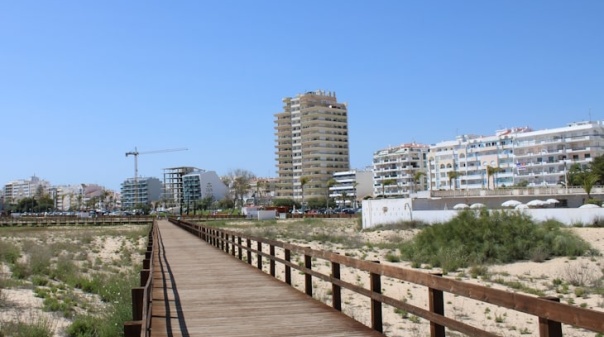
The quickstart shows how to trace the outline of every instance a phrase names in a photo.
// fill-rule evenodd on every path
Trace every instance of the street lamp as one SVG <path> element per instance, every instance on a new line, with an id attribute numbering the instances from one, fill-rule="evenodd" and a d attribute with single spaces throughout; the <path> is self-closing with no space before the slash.
<path id="1" fill-rule="evenodd" d="M 412 207 L 411 205 L 412 201 L 411 197 L 409 203 L 405 203 L 404 205 L 404 209 L 408 209 L 409 210 L 410 220 L 413 221 L 412 211 Z"/>
<path id="2" fill-rule="evenodd" d="M 568 194 L 568 179 L 567 162 L 565 158 L 564 163 L 564 169 L 565 187 L 565 194 L 569 195 Z"/>

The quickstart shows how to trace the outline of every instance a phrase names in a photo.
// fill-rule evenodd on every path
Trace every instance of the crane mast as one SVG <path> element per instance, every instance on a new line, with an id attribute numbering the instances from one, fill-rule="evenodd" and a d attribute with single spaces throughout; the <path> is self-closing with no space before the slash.
<path id="1" fill-rule="evenodd" d="M 125 152 L 126 157 L 130 156 L 134 156 L 134 179 L 135 193 L 133 205 L 135 206 L 139 201 L 138 194 L 139 190 L 138 181 L 138 156 L 142 154 L 150 154 L 170 152 L 183 151 L 189 150 L 186 148 L 180 148 L 166 149 L 150 151 L 139 152 L 135 146 L 134 151 Z"/>

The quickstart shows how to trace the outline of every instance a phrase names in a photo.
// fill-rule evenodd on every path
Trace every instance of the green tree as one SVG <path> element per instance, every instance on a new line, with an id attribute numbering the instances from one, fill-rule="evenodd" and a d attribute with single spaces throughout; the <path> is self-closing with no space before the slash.
<path id="1" fill-rule="evenodd" d="M 587 194 L 587 200 L 591 199 L 591 198 L 590 194 L 593 187 L 599 180 L 599 179 L 598 175 L 592 172 L 588 172 L 584 177 L 581 185 Z"/>
<path id="2" fill-rule="evenodd" d="M 310 178 L 305 176 L 301 176 L 303 177 L 300 177 L 300 182 L 302 198 L 302 208 L 304 208 L 305 204 L 304 188 L 306 184 L 310 181 Z"/>
<path id="3" fill-rule="evenodd" d="M 600 155 L 602 156 L 594 157 L 589 166 L 590 168 L 592 173 L 597 176 L 598 180 L 597 179 L 597 184 L 602 185 L 604 185 L 604 155 Z"/>
<path id="4" fill-rule="evenodd" d="M 223 177 L 222 180 L 229 188 L 230 193 L 232 197 L 233 203 L 235 206 L 239 205 L 243 206 L 244 202 L 243 198 L 250 189 L 250 181 L 256 177 L 252 172 L 242 169 L 236 169 L 227 173 L 227 176 Z"/>
<path id="5" fill-rule="evenodd" d="M 573 163 L 567 173 L 568 185 L 571 186 L 582 186 L 586 175 L 587 175 L 588 171 L 588 169 L 584 168 L 581 164 L 577 163 Z"/>
<path id="6" fill-rule="evenodd" d="M 337 181 L 335 179 L 331 178 L 326 183 L 326 204 L 325 206 L 327 210 L 329 207 L 329 203 L 330 197 L 329 199 L 330 188 L 336 185 L 337 183 Z"/>
<path id="7" fill-rule="evenodd" d="M 273 199 L 273 205 L 279 207 L 284 206 L 288 207 L 292 207 L 297 204 L 296 203 L 293 199 L 287 198 L 276 198 L 278 199 Z"/>
<path id="8" fill-rule="evenodd" d="M 381 184 L 382 190 L 382 198 L 385 198 L 385 187 L 391 185 L 395 184 L 396 182 L 396 180 L 394 179 L 384 179 Z"/>
<path id="9" fill-rule="evenodd" d="M 309 198 L 307 201 L 307 205 L 309 209 L 318 209 L 326 205 L 326 200 L 323 198 Z"/>
<path id="10" fill-rule="evenodd" d="M 496 182 L 496 174 L 503 171 L 503 169 L 499 167 L 486 166 L 488 167 L 486 168 L 487 174 L 487 189 L 490 189 L 491 179 L 493 184 L 493 189 L 497 189 Z M 493 178 L 493 179 L 490 178 L 494 177 Z"/>
<path id="11" fill-rule="evenodd" d="M 33 197 L 27 197 L 19 200 L 16 207 L 16 212 L 21 212 L 19 213 L 26 212 L 35 212 L 38 204 L 35 198 Z"/>
<path id="12" fill-rule="evenodd" d="M 447 177 L 448 175 L 450 189 L 456 190 L 455 189 L 456 187 L 454 186 L 455 184 L 456 179 L 460 176 L 460 173 L 456 171 L 451 171 L 447 172 Z"/>
<path id="13" fill-rule="evenodd" d="M 347 193 L 344 191 L 343 190 L 341 194 L 342 200 L 342 208 L 345 208 L 346 206 L 347 197 L 348 197 Z"/>
<path id="14" fill-rule="evenodd" d="M 425 172 L 423 171 L 416 171 L 413 175 L 413 191 L 414 193 L 417 192 L 417 186 L 421 181 L 422 177 L 425 176 Z"/>

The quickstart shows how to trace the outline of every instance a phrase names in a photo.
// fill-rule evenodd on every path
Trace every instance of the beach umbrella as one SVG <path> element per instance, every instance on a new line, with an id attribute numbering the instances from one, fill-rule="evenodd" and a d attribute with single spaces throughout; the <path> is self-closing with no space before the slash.
<path id="1" fill-rule="evenodd" d="M 581 205 L 579 208 L 585 209 L 590 208 L 601 208 L 601 207 L 595 204 L 583 204 L 585 205 Z"/>
<path id="2" fill-rule="evenodd" d="M 468 205 L 463 203 L 460 203 L 453 206 L 454 211 L 455 210 L 461 210 L 471 207 L 469 206 Z"/>
<path id="3" fill-rule="evenodd" d="M 529 201 L 526 205 L 530 207 L 541 207 L 547 204 L 545 201 L 536 199 L 536 200 Z"/>
<path id="4" fill-rule="evenodd" d="M 475 209 L 486 208 L 486 205 L 485 205 L 481 203 L 475 203 L 470 206 L 471 209 Z"/>
<path id="5" fill-rule="evenodd" d="M 527 209 L 530 207 L 525 204 L 520 204 L 516 206 L 515 205 L 515 209 L 519 210 L 522 209 Z"/>
<path id="6" fill-rule="evenodd" d="M 500 205 L 503 207 L 515 207 L 521 204 L 522 204 L 522 202 L 515 200 L 507 200 Z"/>
<path id="7" fill-rule="evenodd" d="M 549 204 L 556 204 L 560 202 L 560 201 L 556 199 L 550 198 L 551 199 L 547 199 L 545 202 Z"/>

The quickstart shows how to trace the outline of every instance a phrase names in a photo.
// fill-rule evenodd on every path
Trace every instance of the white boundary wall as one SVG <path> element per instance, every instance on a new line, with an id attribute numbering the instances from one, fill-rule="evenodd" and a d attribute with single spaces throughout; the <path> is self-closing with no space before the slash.
<path id="1" fill-rule="evenodd" d="M 362 214 L 362 225 L 363 229 L 381 225 L 390 224 L 405 221 L 418 220 L 429 224 L 446 222 L 456 216 L 459 211 L 453 210 L 432 210 L 412 211 L 412 200 L 408 198 L 406 199 L 382 199 L 364 200 L 362 204 L 363 209 Z M 574 225 L 579 224 L 588 225 L 592 224 L 600 219 L 604 220 L 604 208 L 589 209 L 571 208 L 545 208 L 541 209 L 524 209 L 519 211 L 530 216 L 537 221 L 556 220 L 566 225 Z"/>
<path id="2" fill-rule="evenodd" d="M 412 215 L 412 200 L 409 198 L 405 199 L 371 199 L 362 201 L 362 228 L 368 228 L 380 225 L 390 224 L 404 221 L 408 221 L 413 220 Z"/>

